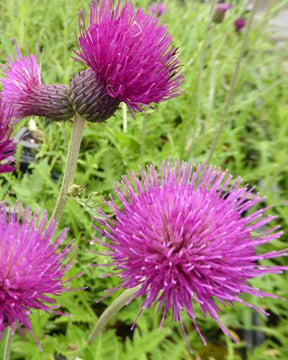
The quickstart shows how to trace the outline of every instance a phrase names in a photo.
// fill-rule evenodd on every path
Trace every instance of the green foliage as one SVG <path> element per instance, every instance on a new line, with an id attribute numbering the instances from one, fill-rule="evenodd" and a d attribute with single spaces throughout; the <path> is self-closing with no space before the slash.
<path id="1" fill-rule="evenodd" d="M 62 312 L 72 313 L 72 317 L 35 312 L 30 316 L 34 332 L 43 349 L 42 354 L 31 334 L 17 332 L 13 339 L 11 359 L 28 360 L 52 359 L 61 355 L 68 359 L 99 360 L 193 360 L 220 359 L 237 360 L 245 346 L 243 331 L 261 331 L 266 335 L 262 345 L 247 350 L 247 359 L 288 359 L 287 302 L 268 298 L 258 299 L 246 295 L 245 300 L 272 313 L 271 320 L 259 315 L 257 327 L 252 321 L 253 311 L 239 304 L 223 310 L 220 320 L 239 338 L 240 344 L 235 344 L 222 334 L 212 318 L 205 319 L 198 308 L 197 313 L 201 330 L 208 341 L 208 346 L 204 347 L 189 319 L 184 314 L 184 322 L 189 341 L 195 353 L 190 354 L 179 326 L 167 316 L 162 329 L 157 329 L 162 316 L 153 309 L 147 310 L 141 315 L 133 334 L 129 330 L 141 308 L 142 300 L 138 298 L 118 313 L 104 333 L 90 346 L 86 348 L 86 341 L 103 309 L 116 298 L 117 293 L 100 303 L 96 303 L 104 294 L 104 290 L 118 286 L 119 281 L 106 275 L 112 271 L 107 267 L 91 267 L 90 263 L 109 264 L 110 258 L 86 251 L 102 252 L 100 245 L 90 245 L 91 233 L 96 234 L 91 225 L 91 217 L 99 217 L 98 206 L 104 209 L 101 197 L 108 198 L 108 194 L 113 191 L 113 185 L 127 171 L 133 169 L 139 174 L 138 167 L 168 158 L 201 161 L 206 160 L 221 118 L 240 49 L 243 36 L 234 32 L 233 21 L 245 13 L 246 1 L 234 1 L 234 8 L 228 12 L 224 22 L 216 25 L 210 22 L 210 5 L 206 2 L 167 0 L 168 12 L 159 20 L 167 25 L 179 49 L 185 80 L 182 95 L 137 115 L 135 120 L 128 113 L 128 130 L 123 132 L 123 114 L 121 110 L 104 124 L 87 124 L 84 133 L 75 181 L 59 230 L 69 225 L 70 239 L 74 238 L 80 249 L 75 266 L 70 272 L 71 278 L 84 270 L 85 274 L 73 282 L 74 288 L 89 287 L 85 290 L 69 292 L 56 299 Z M 233 100 L 225 119 L 225 127 L 213 163 L 228 169 L 237 176 L 241 176 L 268 198 L 265 203 L 275 205 L 271 213 L 279 216 L 277 221 L 287 233 L 288 221 L 287 193 L 288 183 L 288 104 L 287 51 L 280 51 L 269 39 L 268 20 L 278 8 L 255 23 L 249 38 Z M 0 2 L 0 46 L 3 54 L 10 55 L 15 51 L 12 41 L 14 37 L 24 53 L 27 41 L 32 54 L 37 41 L 39 50 L 44 49 L 42 65 L 43 83 L 66 83 L 81 66 L 70 57 L 76 44 L 74 32 L 78 25 L 77 13 L 81 7 L 88 13 L 89 0 L 77 0 L 10 0 Z M 0 180 L 0 197 L 11 202 L 20 201 L 30 205 L 33 209 L 40 208 L 52 212 L 60 185 L 52 180 L 52 171 L 62 176 L 72 124 L 49 123 L 37 118 L 37 131 L 45 136 L 39 141 L 40 148 L 34 152 L 35 160 L 24 174 L 19 169 L 13 174 L 3 175 Z M 253 286 L 288 299 L 288 274 L 267 276 L 252 281 Z M 278 250 L 287 246 L 287 235 L 266 246 L 262 250 Z M 27 118 L 15 126 L 15 133 L 21 126 L 29 126 Z M 146 0 L 135 2 L 147 9 L 149 5 Z M 17 162 L 21 157 L 21 146 L 17 152 Z M 0 352 L 3 353 L 3 339 L 0 344 Z M 266 259 L 265 264 L 274 264 Z M 283 265 L 285 260 L 276 260 Z"/>

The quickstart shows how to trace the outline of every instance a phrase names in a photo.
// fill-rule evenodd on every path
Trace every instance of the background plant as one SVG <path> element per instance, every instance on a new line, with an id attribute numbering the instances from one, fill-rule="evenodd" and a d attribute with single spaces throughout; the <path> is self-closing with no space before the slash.
<path id="1" fill-rule="evenodd" d="M 89 286 L 88 290 L 65 294 L 58 300 L 65 311 L 73 314 L 72 318 L 51 316 L 36 312 L 31 317 L 32 326 L 45 351 L 40 353 L 30 334 L 16 335 L 12 345 L 12 359 L 53 359 L 62 356 L 72 359 L 105 307 L 118 295 L 112 296 L 97 304 L 105 289 L 115 286 L 110 278 L 98 278 L 110 270 L 103 267 L 91 268 L 90 263 L 103 262 L 103 258 L 88 252 L 91 229 L 89 213 L 99 204 L 99 194 L 106 196 L 123 173 L 138 166 L 168 158 L 201 161 L 206 159 L 219 122 L 241 44 L 242 35 L 234 32 L 233 23 L 236 17 L 246 15 L 246 1 L 234 1 L 234 5 L 221 24 L 210 24 L 211 5 L 190 1 L 166 1 L 168 10 L 159 21 L 166 23 L 179 49 L 186 81 L 183 86 L 184 92 L 182 96 L 159 105 L 155 110 L 149 110 L 132 118 L 125 108 L 104 124 L 86 124 L 75 181 L 84 192 L 76 191 L 69 201 L 59 228 L 70 227 L 70 238 L 74 237 L 81 249 L 74 272 L 85 271 L 85 275 L 74 282 L 74 287 Z M 287 195 L 288 175 L 288 121 L 287 52 L 278 50 L 269 40 L 269 33 L 266 26 L 270 14 L 255 23 L 249 38 L 232 104 L 227 115 L 225 130 L 212 162 L 240 176 L 267 196 L 266 203 L 274 205 L 273 213 L 279 216 L 278 221 L 286 233 L 288 224 Z M 200 325 L 209 344 L 204 348 L 188 318 L 184 322 L 195 354 L 190 355 L 178 327 L 168 318 L 162 331 L 157 330 L 161 315 L 152 310 L 142 315 L 133 334 L 129 331 L 142 302 L 135 300 L 114 318 L 109 327 L 81 357 L 86 360 L 135 359 L 202 359 L 240 359 L 239 351 L 248 346 L 247 359 L 286 358 L 288 354 L 287 303 L 278 300 L 252 299 L 256 306 L 265 306 L 272 314 L 270 319 L 259 317 L 252 323 L 252 311 L 241 306 L 225 310 L 220 320 L 242 340 L 238 346 L 223 336 L 211 319 L 202 319 Z M 12 38 L 16 39 L 21 49 L 25 50 L 27 40 L 31 53 L 37 41 L 40 49 L 44 49 L 42 71 L 43 83 L 68 83 L 71 75 L 79 70 L 76 63 L 70 56 L 75 44 L 74 31 L 77 27 L 77 12 L 82 7 L 87 13 L 89 1 L 62 0 L 43 2 L 35 0 L 0 2 L 0 49 L 7 55 L 14 52 Z M 71 128 L 69 124 L 52 124 L 37 118 L 31 133 L 40 147 L 34 151 L 35 159 L 24 173 L 19 167 L 14 174 L 1 175 L 1 198 L 11 202 L 20 201 L 28 204 L 32 209 L 41 208 L 52 212 L 60 184 L 53 181 L 51 173 L 61 175 Z M 252 284 L 264 290 L 288 298 L 287 274 L 256 279 Z M 261 328 L 266 340 L 252 352 L 249 341 L 244 342 L 244 330 L 254 331 Z M 267 251 L 287 247 L 287 235 L 267 246 Z M 25 125 L 31 128 L 28 119 L 18 123 L 15 131 Z M 128 122 L 127 131 L 123 132 L 123 118 L 126 113 Z M 19 146 L 17 158 L 23 165 L 23 152 Z M 140 1 L 135 6 L 149 7 L 148 1 Z"/>

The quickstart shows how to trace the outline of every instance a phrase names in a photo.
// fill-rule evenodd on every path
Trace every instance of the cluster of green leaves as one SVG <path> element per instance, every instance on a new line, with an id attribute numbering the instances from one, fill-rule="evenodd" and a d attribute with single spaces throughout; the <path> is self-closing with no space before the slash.
<path id="1" fill-rule="evenodd" d="M 288 355 L 287 304 L 281 300 L 244 297 L 248 301 L 273 313 L 270 320 L 260 316 L 253 323 L 252 318 L 253 311 L 240 305 L 223 310 L 220 321 L 238 336 L 240 343 L 236 344 L 222 334 L 212 319 L 203 317 L 198 309 L 199 326 L 209 343 L 204 347 L 189 319 L 184 316 L 184 322 L 194 354 L 189 353 L 179 326 L 168 316 L 160 332 L 158 326 L 161 316 L 152 309 L 142 314 L 133 333 L 129 331 L 141 306 L 141 299 L 135 300 L 112 320 L 107 330 L 89 347 L 85 347 L 85 342 L 102 310 L 116 298 L 116 293 L 100 303 L 95 302 L 103 296 L 105 290 L 119 285 L 119 281 L 110 276 L 101 278 L 111 271 L 106 267 L 91 267 L 90 263 L 109 263 L 109 259 L 104 256 L 90 254 L 87 249 L 102 252 L 98 245 L 90 245 L 92 229 L 90 214 L 97 216 L 97 207 L 102 206 L 100 196 L 106 197 L 113 189 L 113 185 L 127 171 L 152 162 L 159 164 L 162 159 L 194 159 L 195 163 L 206 160 L 221 117 L 244 35 L 234 32 L 233 21 L 240 16 L 250 16 L 246 11 L 247 1 L 236 1 L 222 24 L 211 23 L 211 6 L 209 2 L 168 0 L 166 4 L 168 11 L 159 20 L 167 25 L 179 49 L 182 67 L 186 79 L 181 96 L 139 114 L 133 119 L 124 107 L 104 124 L 87 124 L 84 133 L 75 181 L 83 191 L 73 195 L 68 203 L 59 228 L 70 226 L 69 238 L 74 238 L 80 249 L 76 266 L 68 273 L 71 277 L 84 270 L 84 275 L 72 283 L 75 288 L 87 286 L 87 290 L 68 292 L 57 299 L 63 311 L 74 315 L 58 317 L 35 311 L 31 316 L 33 329 L 44 350 L 41 354 L 31 335 L 24 332 L 14 335 L 11 359 L 56 359 L 115 360 L 193 359 L 204 360 L 240 359 L 241 351 L 246 351 L 248 359 L 286 359 Z M 254 24 L 249 38 L 232 104 L 225 116 L 225 128 L 212 163 L 227 168 L 237 176 L 241 176 L 267 197 L 266 203 L 275 205 L 272 213 L 279 215 L 278 221 L 287 233 L 288 221 L 287 193 L 288 181 L 288 119 L 287 52 L 279 50 L 269 39 L 268 22 L 273 10 Z M 78 26 L 77 13 L 82 7 L 88 15 L 89 0 L 10 0 L 0 2 L 0 46 L 3 53 L 10 56 L 14 51 L 12 40 L 14 37 L 25 54 L 26 42 L 32 54 L 38 43 L 38 53 L 44 49 L 42 65 L 43 83 L 66 83 L 81 67 L 70 57 L 76 46 L 74 33 Z M 1 179 L 0 198 L 11 202 L 20 201 L 32 207 L 46 209 L 51 213 L 60 187 L 60 179 L 56 184 L 51 177 L 52 172 L 62 176 L 71 129 L 71 123 L 48 123 L 42 119 L 36 119 L 40 147 L 34 153 L 35 160 L 24 174 L 19 167 L 14 174 L 3 175 Z M 253 285 L 288 299 L 287 274 L 254 279 Z M 253 349 L 246 337 L 254 338 L 258 330 L 265 334 L 261 345 Z M 263 246 L 263 250 L 284 248 L 287 235 L 271 244 Z M 29 118 L 17 124 L 15 132 L 22 126 L 29 126 Z M 128 130 L 123 132 L 123 118 L 128 115 Z M 149 7 L 148 0 L 136 2 L 136 6 Z M 17 162 L 21 161 L 22 149 L 18 147 Z M 0 345 L 0 354 L 3 347 L 3 340 Z"/>

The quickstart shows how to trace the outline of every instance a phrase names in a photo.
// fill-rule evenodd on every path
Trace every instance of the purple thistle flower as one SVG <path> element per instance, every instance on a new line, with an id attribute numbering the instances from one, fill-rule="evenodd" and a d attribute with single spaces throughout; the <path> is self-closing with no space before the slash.
<path id="1" fill-rule="evenodd" d="M 14 155 L 17 144 L 11 137 L 12 128 L 11 113 L 6 111 L 2 105 L 1 98 L 0 99 L 0 173 L 4 173 L 11 172 L 16 168 L 10 164 L 15 160 Z"/>
<path id="2" fill-rule="evenodd" d="M 118 207 L 112 196 L 106 202 L 116 217 L 111 218 L 100 210 L 102 218 L 96 219 L 95 229 L 110 241 L 106 243 L 96 238 L 97 242 L 107 248 L 112 260 L 112 265 L 123 283 L 116 289 L 140 286 L 134 297 L 145 295 L 145 299 L 136 321 L 143 310 L 157 304 L 159 310 L 163 311 L 161 326 L 169 309 L 172 309 L 173 319 L 180 322 L 186 341 L 189 346 L 182 319 L 182 312 L 186 310 L 204 344 L 206 343 L 197 324 L 193 304 L 199 304 L 205 317 L 208 313 L 215 320 L 224 333 L 236 341 L 221 323 L 217 315 L 221 310 L 218 304 L 229 305 L 238 302 L 267 315 L 264 310 L 242 300 L 241 294 L 245 293 L 259 297 L 267 296 L 273 298 L 278 298 L 249 285 L 248 280 L 268 273 L 279 274 L 288 269 L 284 266 L 263 265 L 262 260 L 288 255 L 288 249 L 258 254 L 257 248 L 264 244 L 280 237 L 279 225 L 268 229 L 267 225 L 276 217 L 264 214 L 269 207 L 246 213 L 254 206 L 262 202 L 264 199 L 253 193 L 254 188 L 249 189 L 247 185 L 241 186 L 242 179 L 238 178 L 233 181 L 227 171 L 202 165 L 194 169 L 191 162 L 187 164 L 178 160 L 175 164 L 162 162 L 160 173 L 152 166 L 145 172 L 140 167 L 141 181 L 134 172 L 122 177 L 121 183 L 117 183 L 115 190 L 120 202 Z"/>
<path id="3" fill-rule="evenodd" d="M 20 322 L 30 331 L 40 347 L 32 329 L 31 324 L 28 316 L 32 309 L 39 309 L 49 312 L 58 313 L 54 310 L 59 306 L 49 295 L 59 295 L 68 289 L 66 284 L 72 280 L 63 281 L 62 276 L 72 267 L 75 254 L 70 256 L 75 249 L 71 242 L 61 250 L 60 246 L 65 240 L 68 229 L 63 230 L 56 240 L 52 242 L 57 226 L 53 219 L 47 225 L 47 213 L 35 212 L 31 214 L 29 207 L 23 208 L 21 204 L 12 208 L 4 202 L 0 207 L 0 300 L 0 335 L 8 325 L 15 331 L 15 325 L 20 329 Z"/>
<path id="4" fill-rule="evenodd" d="M 241 33 L 243 30 L 246 24 L 246 20 L 243 18 L 239 18 L 235 20 L 234 23 L 235 28 L 236 32 Z"/>
<path id="5" fill-rule="evenodd" d="M 213 21 L 217 23 L 221 23 L 224 19 L 225 15 L 225 13 L 233 7 L 233 5 L 231 4 L 223 3 L 219 3 L 216 8 L 215 12 L 213 16 Z"/>
<path id="6" fill-rule="evenodd" d="M 164 3 L 160 2 L 161 3 L 155 2 L 153 2 L 150 7 L 149 9 L 152 14 L 156 17 L 160 17 L 161 16 L 167 12 L 167 9 Z"/>
<path id="7" fill-rule="evenodd" d="M 176 50 L 172 45 L 172 37 L 164 26 L 158 24 L 158 19 L 143 12 L 141 8 L 136 11 L 131 3 L 127 2 L 120 9 L 120 0 L 115 7 L 111 0 L 100 0 L 99 5 L 93 0 L 90 10 L 90 25 L 86 25 L 83 10 L 80 14 L 80 34 L 78 40 L 78 51 L 75 51 L 75 60 L 87 65 L 104 87 L 108 95 L 112 98 L 126 103 L 131 112 L 140 111 L 142 106 L 148 106 L 152 103 L 157 103 L 177 96 L 180 92 L 179 87 L 183 80 L 183 75 L 178 73 L 179 63 Z"/>

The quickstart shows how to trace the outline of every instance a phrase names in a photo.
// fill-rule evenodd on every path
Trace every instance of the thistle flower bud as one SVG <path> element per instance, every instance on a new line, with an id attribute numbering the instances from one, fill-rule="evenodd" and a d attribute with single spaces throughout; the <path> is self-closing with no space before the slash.
<path id="1" fill-rule="evenodd" d="M 75 113 L 76 112 L 88 121 L 93 122 L 100 122 L 104 121 L 113 115 L 119 106 L 120 102 L 119 98 L 113 98 L 107 94 L 103 85 L 98 79 L 94 71 L 90 69 L 87 69 L 74 76 L 70 83 L 68 90 L 68 100 Z"/>
<path id="2" fill-rule="evenodd" d="M 44 117 L 50 120 L 57 121 L 63 121 L 71 119 L 74 115 L 73 109 L 68 101 L 67 88 L 65 85 L 56 84 L 50 85 L 39 84 L 39 85 L 34 87 L 31 91 L 30 96 L 26 98 L 23 102 L 19 101 L 17 107 L 22 113 L 21 118 L 28 116 L 39 116 Z"/>
<path id="3" fill-rule="evenodd" d="M 244 18 L 239 18 L 234 21 L 235 30 L 237 33 L 241 33 L 243 30 L 246 24 L 246 22 Z"/>
<path id="4" fill-rule="evenodd" d="M 224 3 L 220 3 L 216 8 L 216 9 L 213 16 L 213 20 L 215 23 L 219 23 L 223 22 L 225 15 L 226 12 L 232 8 L 232 5 L 230 4 Z"/>

